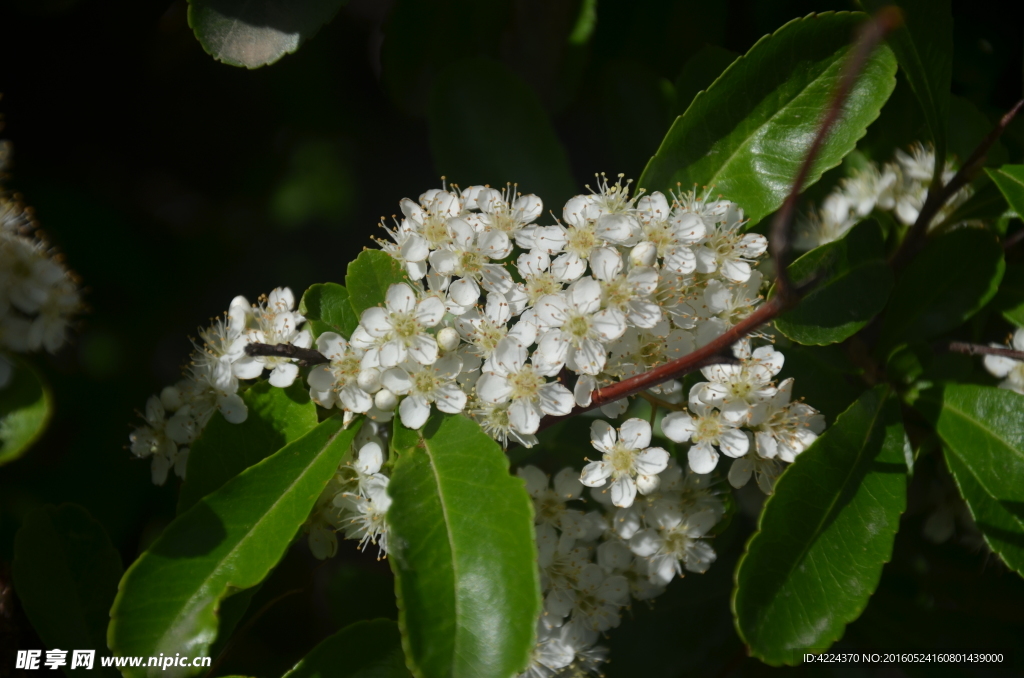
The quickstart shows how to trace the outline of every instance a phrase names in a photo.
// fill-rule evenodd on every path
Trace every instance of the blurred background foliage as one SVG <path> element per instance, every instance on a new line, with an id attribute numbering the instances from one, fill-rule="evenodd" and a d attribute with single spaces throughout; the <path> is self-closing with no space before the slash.
<path id="1" fill-rule="evenodd" d="M 341 280 L 346 266 L 377 232 L 379 218 L 398 211 L 398 200 L 438 185 L 442 174 L 461 185 L 515 181 L 556 207 L 600 171 L 637 178 L 676 115 L 733 59 L 765 34 L 811 11 L 856 9 L 850 0 L 631 0 L 435 0 L 353 0 L 297 52 L 268 67 L 251 71 L 221 65 L 204 52 L 188 25 L 186 0 L 103 3 L 95 0 L 6 0 L 0 3 L 0 109 L 14 147 L 11 188 L 26 195 L 44 229 L 85 281 L 89 310 L 70 348 L 34 361 L 53 388 L 57 411 L 46 435 L 26 456 L 0 470 L 0 675 L 12 670 L 14 647 L 42 647 L 9 589 L 14 536 L 27 512 L 44 503 L 77 502 L 103 525 L 127 566 L 173 517 L 178 485 L 151 486 L 148 461 L 134 460 L 126 448 L 129 426 L 149 395 L 175 380 L 190 347 L 188 337 L 240 292 L 251 300 L 281 284 L 299 293 L 312 283 Z M 835 649 L 1019 648 L 1024 634 L 1024 583 L 978 543 L 958 536 L 938 546 L 923 538 L 924 505 L 956 492 L 918 473 L 894 554 L 871 604 Z M 333 630 L 359 619 L 395 615 L 389 567 L 343 541 L 338 558 L 321 564 L 299 543 L 261 587 L 215 673 L 278 676 Z M 739 493 L 741 511 L 715 543 L 720 558 L 708 574 L 674 584 L 652 609 L 640 604 L 608 640 L 613 656 L 608 676 L 753 675 L 775 672 L 744 655 L 728 611 L 734 563 L 754 525 L 758 496 L 756 491 Z M 961 155 L 1021 93 L 1024 4 L 956 1 L 951 147 Z M 868 156 L 885 161 L 894 147 L 923 136 L 904 82 L 861 146 Z M 1003 160 L 1022 162 L 1024 126 L 1019 119 L 1002 141 Z M 926 665 L 887 675 L 998 675 L 951 666 Z M 883 675 L 863 666 L 842 668 L 845 675 Z M 830 667 L 804 666 L 790 671 L 833 675 Z M 824 192 L 839 174 L 833 171 L 814 190 Z"/>

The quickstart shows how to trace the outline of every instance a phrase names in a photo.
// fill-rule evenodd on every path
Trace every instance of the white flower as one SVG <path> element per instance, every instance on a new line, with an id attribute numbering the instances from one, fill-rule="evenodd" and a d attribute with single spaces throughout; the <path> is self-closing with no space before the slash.
<path id="1" fill-rule="evenodd" d="M 522 434 L 511 424 L 510 417 L 511 402 L 496 404 L 475 400 L 474 405 L 469 414 L 479 423 L 486 433 L 504 446 L 507 446 L 509 439 L 529 449 L 538 443 L 537 437 L 532 434 Z"/>
<path id="2" fill-rule="evenodd" d="M 489 291 L 505 293 L 513 288 L 513 279 L 503 265 L 489 262 L 505 258 L 511 252 L 511 243 L 507 235 L 501 231 L 476 232 L 468 222 L 454 217 L 448 220 L 450 243 L 430 254 L 429 261 L 434 270 L 443 276 L 455 276 L 459 278 L 449 286 L 448 293 L 455 302 L 462 306 L 471 306 L 479 300 L 481 285 Z"/>
<path id="3" fill-rule="evenodd" d="M 634 267 L 625 274 L 622 258 L 618 251 L 608 246 L 593 250 L 590 263 L 595 278 L 600 281 L 602 293 L 602 305 L 607 309 L 614 309 L 624 316 L 631 325 L 642 328 L 652 328 L 662 319 L 661 310 L 657 303 L 650 297 L 657 287 L 659 276 L 657 270 L 652 267 Z"/>
<path id="4" fill-rule="evenodd" d="M 774 486 L 776 481 L 784 469 L 782 464 L 777 458 L 765 458 L 758 454 L 744 456 L 733 461 L 728 473 L 729 483 L 735 488 L 741 488 L 748 483 L 752 475 L 756 476 L 758 486 L 764 494 L 769 495 L 773 493 Z"/>
<path id="5" fill-rule="evenodd" d="M 548 476 L 535 466 L 525 466 L 517 470 L 517 475 L 525 481 L 527 490 L 533 500 L 534 506 L 535 524 L 548 524 L 559 529 L 570 539 L 582 539 L 585 535 L 583 511 L 567 508 L 566 502 L 580 497 L 582 486 L 574 469 L 570 468 L 563 469 L 554 477 L 554 486 L 550 487 Z"/>
<path id="6" fill-rule="evenodd" d="M 986 355 L 983 360 L 985 368 L 994 376 L 1003 380 L 999 383 L 999 388 L 1011 390 L 1024 395 L 1024 362 L 1007 357 L 994 355 Z M 1024 351 L 1024 329 L 1016 329 L 1009 344 L 1015 351 Z M 990 344 L 996 348 L 1005 348 L 997 344 Z"/>
<path id="7" fill-rule="evenodd" d="M 775 395 L 766 402 L 752 408 L 752 414 L 748 425 L 754 432 L 758 455 L 767 459 L 777 458 L 788 463 L 793 462 L 797 456 L 813 443 L 825 427 L 824 417 L 813 408 L 801 402 L 790 403 L 794 379 L 790 378 L 781 383 Z"/>
<path id="8" fill-rule="evenodd" d="M 288 344 L 302 348 L 309 348 L 312 344 L 312 336 L 309 330 L 298 328 L 305 320 L 302 315 L 292 310 L 295 305 L 295 298 L 289 287 L 274 289 L 268 296 L 254 311 L 255 328 L 245 332 L 249 343 L 261 343 L 273 345 Z M 269 381 L 274 386 L 284 388 L 290 386 L 298 375 L 299 369 L 291 358 L 274 356 L 247 356 L 234 362 L 233 371 L 241 378 L 254 378 L 259 376 L 263 369 L 271 370 Z"/>
<path id="9" fill-rule="evenodd" d="M 650 424 L 642 419 L 632 418 L 624 422 L 617 435 L 615 429 L 602 420 L 595 421 L 591 427 L 592 446 L 604 453 L 601 461 L 591 462 L 584 467 L 580 480 L 585 485 L 592 487 L 603 487 L 610 479 L 612 503 L 617 506 L 626 507 L 632 505 L 637 492 L 647 494 L 658 488 L 658 474 L 666 468 L 670 457 L 663 448 L 649 446 L 652 434 Z"/>
<path id="10" fill-rule="evenodd" d="M 166 428 L 167 422 L 165 408 L 159 397 L 153 395 L 148 399 L 143 417 L 147 425 L 136 429 L 129 435 L 132 453 L 141 458 L 152 457 L 152 479 L 155 485 L 162 485 L 166 480 L 168 470 L 175 461 L 178 454 L 178 447 L 176 443 L 167 433 Z"/>
<path id="11" fill-rule="evenodd" d="M 772 378 L 783 368 L 784 356 L 771 346 L 762 346 L 751 352 L 748 339 L 738 342 L 734 351 L 741 360 L 741 365 L 719 364 L 702 367 L 701 372 L 710 382 L 701 384 L 696 396 L 703 402 L 720 409 L 724 418 L 741 423 L 749 417 L 754 406 L 770 399 L 777 391 L 771 384 Z"/>
<path id="12" fill-rule="evenodd" d="M 607 576 L 600 566 L 591 562 L 582 568 L 570 593 L 572 601 L 571 613 L 573 623 L 581 624 L 585 628 L 603 632 L 620 624 L 618 609 L 628 603 L 629 593 L 629 585 L 625 577 L 618 575 Z"/>
<path id="13" fill-rule="evenodd" d="M 376 484 L 382 483 L 387 484 L 387 477 L 380 473 L 384 459 L 384 455 L 381 443 L 377 440 L 370 440 L 359 447 L 358 455 L 356 459 L 349 462 L 348 466 L 354 470 L 356 477 L 356 485 L 360 495 L 367 496 Z"/>
<path id="14" fill-rule="evenodd" d="M 740 457 L 747 453 L 751 444 L 746 433 L 737 428 L 739 423 L 724 416 L 712 406 L 701 401 L 697 396 L 704 384 L 696 384 L 691 390 L 689 402 L 689 411 L 672 412 L 662 420 L 662 429 L 666 437 L 675 442 L 681 443 L 689 441 L 693 443 L 688 452 L 688 459 L 690 467 L 694 472 L 702 474 L 710 473 L 717 466 L 719 455 L 716 447 L 729 456 Z"/>
<path id="15" fill-rule="evenodd" d="M 682 209 L 671 210 L 665 196 L 659 192 L 655 192 L 640 199 L 637 204 L 639 217 L 642 221 L 645 241 L 650 242 L 655 249 L 657 256 L 663 260 L 663 266 L 665 270 L 681 275 L 689 275 L 696 270 L 696 256 L 692 248 L 705 238 L 707 231 L 706 225 L 698 215 Z"/>
<path id="16" fill-rule="evenodd" d="M 650 576 L 652 581 L 663 584 L 669 584 L 676 575 L 682 576 L 684 568 L 692 572 L 703 573 L 716 558 L 714 551 L 702 538 L 717 522 L 717 517 L 710 510 L 688 514 L 677 512 L 666 512 L 660 519 L 656 529 L 648 528 L 637 532 L 630 540 L 630 548 L 637 555 L 650 559 Z"/>
<path id="17" fill-rule="evenodd" d="M 350 345 L 342 336 L 332 332 L 324 332 L 317 339 L 317 348 L 330 362 L 312 367 L 307 379 L 310 389 L 310 398 L 319 405 L 328 409 L 338 405 L 351 412 L 365 413 L 374 405 L 370 393 L 379 390 L 379 377 L 376 368 L 362 369 L 361 364 L 363 352 Z"/>
<path id="18" fill-rule="evenodd" d="M 567 361 L 571 369 L 580 373 L 594 375 L 600 373 L 606 363 L 607 351 L 604 344 L 620 337 L 627 327 L 624 315 L 613 309 L 601 309 L 601 284 L 588 276 L 571 285 L 564 295 L 549 295 L 541 298 L 536 305 L 538 323 L 544 332 L 538 343 L 538 348 L 534 355 L 534 363 L 546 376 L 554 376 Z"/>
<path id="19" fill-rule="evenodd" d="M 474 352 L 481 358 L 489 358 L 501 340 L 508 336 L 514 336 L 523 346 L 530 346 L 535 341 L 537 332 L 536 325 L 521 319 L 510 330 L 507 323 L 512 319 L 513 313 L 510 305 L 504 295 L 493 292 L 488 294 L 485 306 L 482 310 L 478 308 L 471 309 L 455 319 L 454 324 L 461 336 L 474 347 Z"/>
<path id="20" fill-rule="evenodd" d="M 386 295 L 386 306 L 366 309 L 362 314 L 359 327 L 352 335 L 351 341 L 354 346 L 367 350 L 363 357 L 363 367 L 394 367 L 410 358 L 423 365 L 429 365 L 437 360 L 439 351 L 435 338 L 425 331 L 439 324 L 444 315 L 444 305 L 437 297 L 427 296 L 417 301 L 417 294 L 410 286 L 404 283 L 390 285 Z"/>
<path id="21" fill-rule="evenodd" d="M 763 235 L 752 233 L 741 233 L 739 228 L 743 225 L 741 211 L 736 219 L 729 211 L 729 220 L 721 223 L 709 233 L 707 239 L 696 249 L 696 272 L 708 274 L 717 272 L 728 281 L 735 283 L 744 283 L 749 279 L 752 270 L 750 264 L 767 251 L 767 240 Z"/>
<path id="22" fill-rule="evenodd" d="M 476 393 L 482 401 L 499 404 L 510 401 L 509 418 L 510 426 L 523 434 L 536 434 L 543 415 L 566 416 L 572 409 L 575 400 L 568 389 L 558 382 L 549 382 L 532 365 L 527 363 L 528 350 L 511 337 L 502 340 L 482 369 L 483 373 L 476 384 Z"/>
<path id="23" fill-rule="evenodd" d="M 380 557 L 387 554 L 388 540 L 388 526 L 386 515 L 392 501 L 387 492 L 388 480 L 385 476 L 382 480 L 368 484 L 365 497 L 349 493 L 338 495 L 334 500 L 334 505 L 343 511 L 340 521 L 345 528 L 345 538 L 359 540 L 359 548 L 362 550 L 368 542 L 378 546 Z"/>
<path id="24" fill-rule="evenodd" d="M 399 412 L 403 425 L 411 429 L 420 429 L 429 417 L 431 403 L 436 403 L 438 410 L 448 413 L 459 413 L 466 407 L 467 396 L 454 380 L 462 368 L 462 360 L 455 354 L 447 354 L 431 365 L 423 365 L 407 362 L 387 370 L 381 376 L 382 385 L 396 395 L 406 395 L 399 406 Z"/>

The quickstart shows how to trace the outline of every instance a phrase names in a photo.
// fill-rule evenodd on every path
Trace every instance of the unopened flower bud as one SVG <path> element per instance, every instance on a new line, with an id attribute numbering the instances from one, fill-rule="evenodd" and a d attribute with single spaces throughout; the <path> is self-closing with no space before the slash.
<path id="1" fill-rule="evenodd" d="M 442 351 L 449 352 L 458 348 L 460 341 L 460 337 L 458 333 L 454 328 L 447 327 L 440 330 L 436 336 L 436 340 Z"/>
<path id="2" fill-rule="evenodd" d="M 653 242 L 645 241 L 636 245 L 631 251 L 629 256 L 632 265 L 637 267 L 644 266 L 652 266 L 656 262 L 657 256 L 657 247 Z"/>
<path id="3" fill-rule="evenodd" d="M 367 393 L 375 393 L 381 388 L 379 374 L 377 369 L 370 368 L 361 370 L 357 378 L 357 383 L 358 387 Z"/>
<path id="4" fill-rule="evenodd" d="M 381 389 L 374 395 L 374 403 L 377 408 L 378 409 L 386 412 L 394 410 L 397 405 L 398 400 L 394 393 L 387 389 Z"/>

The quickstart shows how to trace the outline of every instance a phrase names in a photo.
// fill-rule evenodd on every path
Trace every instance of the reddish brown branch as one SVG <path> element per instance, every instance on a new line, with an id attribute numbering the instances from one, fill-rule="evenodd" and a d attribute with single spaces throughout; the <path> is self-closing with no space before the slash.
<path id="1" fill-rule="evenodd" d="M 1010 358 L 1017 360 L 1024 361 L 1024 351 L 1019 351 L 1007 348 L 995 347 L 988 346 L 955 341 L 948 344 L 948 351 L 972 355 L 992 355 Z"/>
<path id="2" fill-rule="evenodd" d="M 776 294 L 785 297 L 792 295 L 794 291 L 786 268 L 790 242 L 791 227 L 795 215 L 797 203 L 815 161 L 828 134 L 841 115 L 843 107 L 866 64 L 869 56 L 888 33 L 900 25 L 901 13 L 893 7 L 887 7 L 878 12 L 873 19 L 866 24 L 860 33 L 849 58 L 845 63 L 838 87 L 834 93 L 828 109 L 800 167 L 789 194 L 773 219 L 770 234 L 770 251 L 776 266 Z"/>
<path id="3" fill-rule="evenodd" d="M 917 251 L 931 223 L 940 210 L 954 195 L 971 181 L 983 167 L 989 151 L 1024 105 L 1024 100 L 1021 100 L 1007 113 L 974 150 L 961 168 L 950 181 L 944 186 L 933 183 L 930 188 L 918 217 L 890 262 L 895 270 L 899 271 Z M 944 163 L 945 159 L 936 158 L 937 163 Z"/>
<path id="4" fill-rule="evenodd" d="M 251 343 L 245 346 L 245 353 L 250 356 L 284 357 L 297 359 L 299 365 L 305 367 L 329 362 L 330 360 L 314 349 L 302 348 L 288 344 L 278 344 L 272 345 L 260 343 Z"/>

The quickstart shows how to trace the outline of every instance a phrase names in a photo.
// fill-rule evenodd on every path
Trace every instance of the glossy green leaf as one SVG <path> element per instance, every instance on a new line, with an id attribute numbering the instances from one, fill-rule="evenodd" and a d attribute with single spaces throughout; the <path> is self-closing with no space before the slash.
<path id="1" fill-rule="evenodd" d="M 335 283 L 313 284 L 303 295 L 298 310 L 307 319 L 307 326 L 316 337 L 325 332 L 335 332 L 348 339 L 358 324 L 359 318 L 353 309 L 347 288 Z"/>
<path id="2" fill-rule="evenodd" d="M 982 229 L 965 228 L 952 231 L 930 239 L 926 246 L 907 266 L 897 281 L 881 323 L 880 346 L 885 351 L 899 344 L 924 341 L 958 326 L 986 304 L 996 294 L 1005 269 L 1003 248 L 992 233 Z"/>
<path id="3" fill-rule="evenodd" d="M 925 390 L 914 404 L 933 422 L 945 446 L 947 462 L 975 520 L 987 543 L 1012 568 L 1024 576 L 1024 396 L 1005 389 L 967 384 L 949 384 L 944 387 Z"/>
<path id="4" fill-rule="evenodd" d="M 866 11 L 875 12 L 886 6 L 895 5 L 902 11 L 903 25 L 888 35 L 888 41 L 919 103 L 939 157 L 945 157 L 947 123 L 950 103 L 950 89 L 953 55 L 953 23 L 950 0 L 860 0 Z"/>
<path id="5" fill-rule="evenodd" d="M 15 589 L 22 606 L 36 632 L 47 648 L 74 649 L 96 649 L 98 655 L 104 655 L 108 611 L 113 600 L 123 571 L 120 555 L 112 545 L 102 526 L 91 517 L 85 509 L 73 504 L 63 504 L 58 507 L 50 505 L 42 506 L 28 514 L 15 538 L 13 570 Z M 97 657 L 93 670 L 79 669 L 70 672 L 70 662 L 63 668 L 67 674 L 83 675 L 118 676 L 116 671 L 101 667 Z"/>
<path id="6" fill-rule="evenodd" d="M 1018 215 L 1024 218 L 1024 165 L 1004 165 L 997 169 L 986 169 L 986 172 L 999 189 L 1009 205 Z"/>
<path id="7" fill-rule="evenodd" d="M 227 64 L 251 69 L 274 63 L 284 55 L 295 52 L 302 42 L 310 38 L 337 13 L 347 0 L 305 0 L 299 3 L 283 0 L 189 0 L 188 21 L 203 49 L 217 60 Z"/>
<path id="8" fill-rule="evenodd" d="M 1008 264 L 1004 275 L 1000 283 L 999 290 L 992 303 L 993 307 L 1001 312 L 1005 319 L 1018 327 L 1024 327 L 1024 264 Z"/>
<path id="9" fill-rule="evenodd" d="M 841 239 L 824 245 L 804 254 L 788 268 L 793 281 L 802 281 L 814 275 L 821 276 L 820 282 L 800 302 L 796 307 L 779 316 L 774 324 L 788 338 L 802 344 L 824 345 L 842 341 L 859 331 L 878 313 L 883 309 L 893 285 L 893 275 L 886 259 L 882 234 L 877 221 L 869 220 L 857 225 Z"/>
<path id="10" fill-rule="evenodd" d="M 8 361 L 12 366 L 10 381 L 0 389 L 0 466 L 20 458 L 44 432 L 53 412 L 52 395 L 37 373 L 23 361 L 0 354 L 0 361 Z"/>
<path id="11" fill-rule="evenodd" d="M 354 261 L 349 264 L 346 276 L 346 284 L 351 305 L 357 318 L 368 308 L 384 304 L 387 291 L 390 285 L 402 282 L 409 282 L 408 276 L 400 263 L 384 251 L 378 250 L 363 250 Z"/>
<path id="12" fill-rule="evenodd" d="M 740 55 L 730 50 L 714 45 L 709 44 L 704 46 L 688 59 L 675 81 L 676 107 L 676 115 L 682 115 L 691 104 L 698 93 L 708 89 L 712 84 Z"/>
<path id="13" fill-rule="evenodd" d="M 322 641 L 281 678 L 408 678 L 410 673 L 405 664 L 400 635 L 396 622 L 384 618 L 354 623 Z"/>
<path id="14" fill-rule="evenodd" d="M 740 204 L 754 223 L 779 207 L 785 198 L 832 98 L 855 32 L 866 16 L 859 13 L 825 13 L 795 20 L 757 42 L 745 56 L 736 60 L 706 91 L 698 95 L 684 114 L 677 119 L 642 175 L 640 185 L 650 190 L 670 191 L 680 185 L 685 191 L 696 186 L 714 186 L 714 192 Z M 844 113 L 828 135 L 806 183 L 816 182 L 824 171 L 839 164 L 873 121 L 895 86 L 896 61 L 891 51 L 883 45 L 871 55 L 844 108 Z"/>
<path id="15" fill-rule="evenodd" d="M 905 438 L 897 398 L 881 386 L 866 392 L 784 472 L 762 511 L 758 528 L 737 568 L 733 609 L 738 630 L 754 656 L 771 665 L 800 663 L 804 652 L 826 649 L 842 635 L 846 625 L 859 616 L 879 581 L 884 563 L 889 560 L 901 513 L 905 510 L 907 480 L 904 453 Z"/>
<path id="16" fill-rule="evenodd" d="M 245 470 L 176 518 L 145 553 L 125 573 L 112 609 L 107 638 L 110 647 L 117 656 L 154 656 L 161 653 L 206 656 L 218 629 L 217 609 L 225 596 L 258 584 L 276 564 L 307 517 L 321 491 L 349 451 L 359 425 L 343 430 L 340 418 L 334 416 L 264 460 Z M 188 675 L 193 669 L 172 667 L 164 671 L 142 668 L 125 670 L 125 676 Z"/>
<path id="17" fill-rule="evenodd" d="M 538 194 L 553 205 L 559 205 L 577 192 L 565 152 L 536 93 L 517 76 L 500 63 L 481 58 L 454 63 L 439 75 L 431 91 L 428 113 L 430 143 L 437 171 L 449 180 L 462 185 L 488 184 L 500 188 L 510 182 L 517 183 L 521 192 Z"/>
<path id="18" fill-rule="evenodd" d="M 186 477 L 179 496 L 178 513 L 184 513 L 203 497 L 218 489 L 230 479 L 312 430 L 317 424 L 316 406 L 309 398 L 308 390 L 303 381 L 297 380 L 293 385 L 285 389 L 274 387 L 266 381 L 258 382 L 244 392 L 242 397 L 248 408 L 248 416 L 242 424 L 231 424 L 224 419 L 219 412 L 215 413 L 190 449 Z"/>
<path id="19" fill-rule="evenodd" d="M 501 448 L 473 421 L 461 415 L 434 415 L 420 432 L 396 426 L 394 445 L 399 455 L 388 491 L 394 501 L 387 516 L 391 527 L 389 560 L 395 574 L 400 626 L 407 660 L 419 678 L 506 678 L 523 670 L 530 656 L 540 601 L 532 505 L 521 480 L 509 474 L 509 464 Z"/>

